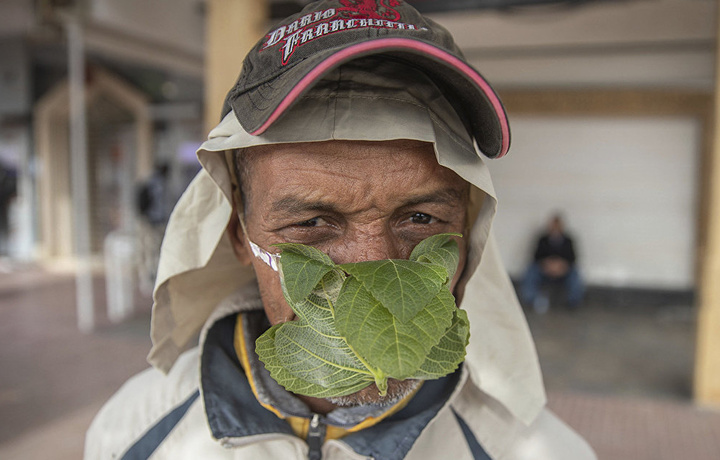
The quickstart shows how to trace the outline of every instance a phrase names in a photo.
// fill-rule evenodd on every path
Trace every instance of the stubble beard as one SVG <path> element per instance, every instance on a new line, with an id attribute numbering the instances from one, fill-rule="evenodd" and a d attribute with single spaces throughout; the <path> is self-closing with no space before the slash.
<path id="1" fill-rule="evenodd" d="M 355 393 L 344 396 L 325 398 L 330 402 L 339 407 L 354 407 L 362 405 L 373 404 L 384 406 L 389 406 L 396 403 L 417 389 L 421 383 L 421 380 L 410 379 L 404 380 L 388 379 L 388 389 L 385 396 L 380 395 L 376 385 L 374 383 L 367 387 Z"/>

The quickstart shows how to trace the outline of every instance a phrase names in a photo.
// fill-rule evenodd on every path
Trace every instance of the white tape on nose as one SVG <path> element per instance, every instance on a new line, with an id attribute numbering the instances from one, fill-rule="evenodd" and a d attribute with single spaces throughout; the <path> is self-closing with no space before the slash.
<path id="1" fill-rule="evenodd" d="M 261 260 L 271 268 L 277 272 L 279 271 L 278 262 L 280 255 L 271 253 L 263 249 L 249 239 L 247 229 L 244 220 L 244 216 L 242 213 L 238 213 L 238 218 L 245 238 L 249 244 L 252 252 L 257 258 Z"/>
<path id="2" fill-rule="evenodd" d="M 261 248 L 256 244 L 248 239 L 246 238 L 254 255 L 265 263 L 275 271 L 278 272 L 278 262 L 280 255 L 268 252 Z"/>

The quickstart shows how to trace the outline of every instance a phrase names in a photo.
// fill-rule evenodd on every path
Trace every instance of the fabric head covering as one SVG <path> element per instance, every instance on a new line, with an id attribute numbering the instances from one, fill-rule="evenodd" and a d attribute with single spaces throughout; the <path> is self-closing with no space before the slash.
<path id="1" fill-rule="evenodd" d="M 220 301 L 242 285 L 254 279 L 253 268 L 243 266 L 236 260 L 226 229 L 232 210 L 232 192 L 226 152 L 256 145 L 324 141 L 333 139 L 375 141 L 411 139 L 432 143 L 439 164 L 451 169 L 472 185 L 470 215 L 474 222 L 470 231 L 467 265 L 459 284 L 465 291 L 460 305 L 467 311 L 472 332 L 465 362 L 473 383 L 525 423 L 530 423 L 544 406 L 545 395 L 535 349 L 523 314 L 492 237 L 491 225 L 496 206 L 496 198 L 488 170 L 461 120 L 435 84 L 424 75 L 390 61 L 367 57 L 335 69 L 301 97 L 296 104 L 260 136 L 252 136 L 244 130 L 232 112 L 227 114 L 198 151 L 198 157 L 203 167 L 181 198 L 170 218 L 162 248 L 155 291 L 151 334 L 154 346 L 148 358 L 151 364 L 163 371 L 169 370 L 181 352 L 190 347 L 207 318 Z"/>

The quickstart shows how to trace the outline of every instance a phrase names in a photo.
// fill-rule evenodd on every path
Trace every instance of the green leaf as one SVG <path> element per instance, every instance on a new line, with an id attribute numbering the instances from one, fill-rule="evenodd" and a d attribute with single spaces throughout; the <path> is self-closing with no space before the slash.
<path id="1" fill-rule="evenodd" d="M 331 302 L 334 293 L 339 292 L 344 278 L 332 270 L 320 283 L 317 289 L 302 303 L 294 305 L 300 320 L 286 323 L 276 331 L 275 344 L 280 364 L 295 376 L 301 379 L 325 387 L 352 385 L 359 377 L 372 382 L 374 378 L 372 372 L 363 365 L 335 328 Z"/>
<path id="2" fill-rule="evenodd" d="M 461 234 L 451 233 L 444 233 L 431 236 L 423 240 L 415 247 L 410 256 L 409 260 L 413 260 L 443 266 L 447 270 L 448 282 L 453 278 L 457 269 L 459 261 L 458 243 L 451 237 L 461 237 Z"/>
<path id="3" fill-rule="evenodd" d="M 343 265 L 339 267 L 357 279 L 370 294 L 381 303 L 394 316 L 401 322 L 405 323 L 409 321 L 433 299 L 447 281 L 447 273 L 442 266 L 433 265 L 409 260 L 392 260 L 369 261 Z"/>
<path id="4" fill-rule="evenodd" d="M 277 331 L 283 324 L 273 326 L 257 339 L 256 344 L 256 352 L 273 379 L 289 391 L 298 394 L 321 398 L 342 396 L 354 393 L 361 390 L 369 385 L 372 381 L 368 382 L 363 379 L 359 379 L 353 383 L 346 386 L 330 387 L 324 387 L 304 380 L 294 375 L 281 365 L 277 357 L 277 352 L 275 344 L 275 335 Z"/>
<path id="5" fill-rule="evenodd" d="M 337 296 L 345 276 L 338 270 L 331 270 L 318 284 L 315 290 L 304 301 L 292 306 L 300 319 L 272 327 L 273 348 L 270 352 L 267 347 L 257 351 L 260 358 L 266 365 L 274 379 L 273 371 L 278 377 L 276 381 L 291 391 L 298 384 L 304 389 L 309 383 L 324 388 L 354 388 L 362 383 L 367 386 L 375 380 L 375 374 L 364 365 L 350 348 L 344 338 L 338 334 L 334 324 L 332 300 Z M 321 391 L 315 388 L 314 392 Z"/>
<path id="6" fill-rule="evenodd" d="M 352 348 L 373 368 L 379 368 L 390 377 L 401 379 L 409 378 L 417 371 L 426 359 L 427 354 L 433 346 L 437 344 L 452 322 L 453 312 L 456 308 L 454 298 L 447 288 L 439 291 L 421 311 L 407 323 L 399 320 L 364 288 L 363 284 L 353 278 L 347 278 L 336 303 L 335 316 L 338 332 L 345 337 Z"/>
<path id="7" fill-rule="evenodd" d="M 313 290 L 320 281 L 335 265 L 327 255 L 313 247 L 300 244 L 284 243 L 275 245 L 282 250 L 279 263 L 281 283 L 285 297 L 290 305 L 303 301 Z M 289 272 L 292 276 L 286 277 Z"/>
<path id="8" fill-rule="evenodd" d="M 333 337 L 323 337 L 306 322 L 288 322 L 276 332 L 275 345 L 278 355 L 279 363 L 296 377 L 324 387 L 343 386 L 352 384 L 359 379 L 369 381 L 366 385 L 374 381 L 374 375 L 364 367 L 352 352 L 343 338 L 337 336 Z"/>
<path id="9" fill-rule="evenodd" d="M 425 361 L 417 372 L 413 376 L 413 378 L 426 380 L 439 378 L 453 372 L 465 358 L 467 345 L 469 341 L 469 323 L 467 318 L 467 314 L 464 310 L 457 308 L 454 313 L 452 325 L 443 336 L 438 344 L 431 349 Z"/>

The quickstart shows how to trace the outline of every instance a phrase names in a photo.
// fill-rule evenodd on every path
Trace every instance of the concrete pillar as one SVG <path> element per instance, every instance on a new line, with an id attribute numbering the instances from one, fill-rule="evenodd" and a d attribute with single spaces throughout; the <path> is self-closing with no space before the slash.
<path id="1" fill-rule="evenodd" d="M 716 46 L 716 76 L 711 155 L 708 162 L 706 197 L 705 235 L 706 239 L 705 250 L 701 257 L 699 284 L 699 308 L 696 354 L 694 392 L 696 401 L 699 405 L 720 407 L 720 32 L 719 30 Z M 718 10 L 718 24 L 720 24 L 720 8 Z"/>
<path id="2" fill-rule="evenodd" d="M 73 227 L 75 250 L 77 260 L 76 283 L 76 301 L 78 328 L 84 332 L 91 332 L 95 327 L 92 275 L 90 263 L 91 251 L 90 208 L 89 199 L 87 137 L 85 66 L 85 54 L 83 32 L 83 26 L 78 18 L 74 17 L 67 22 L 69 56 L 68 61 L 70 91 L 70 113 L 71 177 L 73 208 Z"/>
<path id="3" fill-rule="evenodd" d="M 205 133 L 209 132 L 220 120 L 222 106 L 225 96 L 239 76 L 244 56 L 267 30 L 269 13 L 266 0 L 207 0 L 206 38 L 205 89 Z"/>

